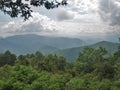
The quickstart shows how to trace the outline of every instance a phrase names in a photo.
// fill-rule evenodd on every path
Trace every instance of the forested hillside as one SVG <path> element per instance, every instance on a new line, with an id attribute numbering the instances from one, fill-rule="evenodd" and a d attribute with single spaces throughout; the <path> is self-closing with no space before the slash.
<path id="1" fill-rule="evenodd" d="M 120 46 L 119 46 L 116 52 L 106 57 L 107 51 L 105 48 L 100 47 L 96 49 L 94 48 L 88 48 L 88 47 L 83 50 L 83 52 L 80 52 L 78 57 L 76 61 L 72 62 L 68 62 L 64 57 L 59 56 L 50 54 L 48 55 L 43 55 L 42 53 L 38 52 L 31 54 L 21 55 L 17 57 L 16 55 L 11 53 L 10 51 L 6 51 L 6 52 L 0 54 L 0 90 L 120 90 Z"/>
<path id="2" fill-rule="evenodd" d="M 106 48 L 106 49 L 108 52 L 107 56 L 108 55 L 113 54 L 117 49 L 119 45 L 119 43 L 115 43 L 107 41 L 100 41 L 102 42 L 98 42 L 94 44 L 90 45 L 77 47 L 64 49 L 55 51 L 54 53 L 60 56 L 62 56 L 66 57 L 69 61 L 73 61 L 77 59 L 78 55 L 78 53 L 83 51 L 85 49 L 83 48 L 89 47 L 90 48 L 94 48 L 98 49 L 100 47 Z"/>

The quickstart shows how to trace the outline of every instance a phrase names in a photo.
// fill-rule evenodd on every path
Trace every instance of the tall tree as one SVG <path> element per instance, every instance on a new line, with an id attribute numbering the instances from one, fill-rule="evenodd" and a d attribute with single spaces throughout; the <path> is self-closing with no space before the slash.
<path id="1" fill-rule="evenodd" d="M 2 66 L 6 64 L 13 65 L 15 63 L 16 59 L 16 55 L 13 54 L 9 51 L 4 52 L 6 53 L 0 54 L 0 66 Z"/>

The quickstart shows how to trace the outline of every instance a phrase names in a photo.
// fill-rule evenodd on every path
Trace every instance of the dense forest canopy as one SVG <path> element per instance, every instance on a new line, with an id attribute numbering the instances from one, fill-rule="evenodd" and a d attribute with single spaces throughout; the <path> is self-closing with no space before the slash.
<path id="1" fill-rule="evenodd" d="M 25 20 L 29 18 L 30 16 L 31 18 L 31 14 L 32 10 L 30 6 L 32 5 L 33 6 L 38 7 L 43 6 L 47 9 L 51 9 L 56 8 L 61 5 L 67 5 L 67 1 L 65 0 L 63 0 L 60 2 L 56 0 L 0 0 L 0 10 L 6 14 L 7 14 L 13 18 L 16 17 L 20 16 L 24 18 Z"/>
<path id="2" fill-rule="evenodd" d="M 17 56 L 8 51 L 5 52 L 0 54 L 0 90 L 120 90 L 120 45 L 118 49 L 114 54 L 107 56 L 106 57 L 107 52 L 106 49 L 101 47 L 97 49 L 91 48 L 86 48 L 81 52 L 80 52 L 77 60 L 73 62 L 69 62 L 63 57 L 55 55 L 50 54 L 45 56 L 41 52 L 37 52 L 33 54 L 29 54 Z"/>

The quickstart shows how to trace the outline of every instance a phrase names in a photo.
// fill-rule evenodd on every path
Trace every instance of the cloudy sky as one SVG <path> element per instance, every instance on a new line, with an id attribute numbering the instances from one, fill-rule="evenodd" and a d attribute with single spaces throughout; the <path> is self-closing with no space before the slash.
<path id="1" fill-rule="evenodd" d="M 11 19 L 9 16 L 5 15 L 1 12 L 0 13 L 0 36 L 4 37 L 12 35 L 27 34 L 35 34 L 44 35 L 55 36 L 74 37 L 84 39 L 95 39 L 108 40 L 112 40 L 117 41 L 119 36 L 120 36 L 120 0 L 68 0 L 68 5 L 66 6 L 62 6 L 58 8 L 51 10 L 47 10 L 43 7 L 38 8 L 32 7 L 34 11 L 32 14 L 34 16 L 28 20 L 24 22 L 22 18 Z"/>

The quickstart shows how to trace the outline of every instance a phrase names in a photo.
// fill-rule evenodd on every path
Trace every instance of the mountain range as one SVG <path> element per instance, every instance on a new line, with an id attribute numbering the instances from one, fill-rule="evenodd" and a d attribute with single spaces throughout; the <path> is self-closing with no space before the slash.
<path id="1" fill-rule="evenodd" d="M 86 47 L 97 48 L 102 47 L 107 49 L 109 55 L 110 54 L 111 54 L 115 52 L 116 51 L 119 44 L 117 43 L 110 42 L 106 41 L 102 41 L 94 44 L 88 45 L 86 45 L 86 42 L 80 39 L 74 38 L 61 37 L 57 37 L 43 36 L 35 35 L 29 34 L 31 35 L 18 35 L 5 38 L 0 38 L 0 53 L 7 51 L 5 50 L 10 50 L 11 52 L 16 54 L 17 55 L 31 53 L 35 53 L 33 52 L 39 51 L 43 53 L 44 54 L 50 54 L 48 53 L 57 54 L 55 55 L 63 56 L 67 58 L 67 60 L 72 61 L 77 59 L 78 55 L 79 52 L 84 51 L 82 50 Z"/>
<path id="2" fill-rule="evenodd" d="M 47 36 L 31 35 L 15 35 L 17 36 L 13 36 L 5 38 L 0 38 L 0 52 L 5 52 L 3 51 L 9 50 L 14 53 L 18 55 L 21 54 L 32 53 L 37 51 L 41 51 L 42 53 L 47 54 L 54 51 L 67 48 L 76 47 L 84 45 L 84 41 L 80 40 L 81 39 L 74 38 L 58 37 L 51 37 Z"/>

